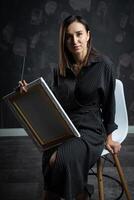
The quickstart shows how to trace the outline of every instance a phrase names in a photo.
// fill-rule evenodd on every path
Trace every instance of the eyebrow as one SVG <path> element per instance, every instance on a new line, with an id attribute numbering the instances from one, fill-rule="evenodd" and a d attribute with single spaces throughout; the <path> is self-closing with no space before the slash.
<path id="1" fill-rule="evenodd" d="M 82 33 L 83 31 L 81 29 L 80 31 L 76 31 L 75 33 Z M 71 36 L 72 34 L 67 32 L 66 34 Z"/>

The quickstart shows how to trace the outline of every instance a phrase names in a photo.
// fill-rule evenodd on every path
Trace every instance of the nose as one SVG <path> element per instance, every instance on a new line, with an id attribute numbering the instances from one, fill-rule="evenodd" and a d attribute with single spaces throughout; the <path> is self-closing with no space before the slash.
<path id="1" fill-rule="evenodd" d="M 72 43 L 75 44 L 77 43 L 77 37 L 74 35 L 72 39 Z"/>

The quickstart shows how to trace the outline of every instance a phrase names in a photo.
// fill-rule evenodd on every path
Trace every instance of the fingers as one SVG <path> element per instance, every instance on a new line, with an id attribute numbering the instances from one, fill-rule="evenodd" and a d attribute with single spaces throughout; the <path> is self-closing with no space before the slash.
<path id="1" fill-rule="evenodd" d="M 26 81 L 24 80 L 22 80 L 22 84 L 23 82 L 24 86 L 27 86 L 28 85 Z"/>
<path id="2" fill-rule="evenodd" d="M 20 81 L 19 82 L 19 86 L 22 86 L 23 87 L 28 85 L 26 81 L 24 80 Z"/>
<path id="3" fill-rule="evenodd" d="M 27 85 L 28 85 L 26 81 L 24 80 L 20 81 L 19 82 L 20 93 L 27 92 L 27 88 L 28 90 Z"/>
<path id="4" fill-rule="evenodd" d="M 106 147 L 113 155 L 114 152 L 112 148 L 108 143 L 106 146 Z"/>
<path id="5" fill-rule="evenodd" d="M 115 153 L 116 154 L 120 152 L 121 148 L 121 144 L 117 142 L 113 142 L 112 144 L 106 144 L 106 148 L 112 153 Z"/>
<path id="6" fill-rule="evenodd" d="M 121 148 L 121 145 L 118 143 L 119 144 L 115 145 L 113 150 L 115 154 L 119 153 Z"/>

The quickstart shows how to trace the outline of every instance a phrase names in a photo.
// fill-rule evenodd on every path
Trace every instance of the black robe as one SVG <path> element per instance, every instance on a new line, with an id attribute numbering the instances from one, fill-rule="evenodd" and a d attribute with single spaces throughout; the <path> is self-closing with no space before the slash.
<path id="1" fill-rule="evenodd" d="M 104 147 L 105 140 L 108 134 L 112 133 L 118 126 L 114 123 L 115 113 L 115 99 L 114 95 L 115 83 L 115 77 L 113 71 L 113 66 L 111 62 L 108 58 L 103 56 L 95 57 L 90 57 L 87 66 L 83 67 L 77 76 L 75 76 L 71 69 L 67 67 L 66 73 L 66 77 L 61 77 L 57 71 L 58 70 L 54 70 L 53 77 L 52 89 L 57 98 L 80 133 L 82 137 L 78 138 L 73 138 L 69 139 L 61 145 L 43 153 L 43 165 L 44 185 L 44 189 L 51 191 L 58 194 L 63 197 L 67 200 L 72 200 L 75 196 L 81 192 L 86 188 L 89 169 L 95 164 L 97 160 L 100 156 Z M 56 161 L 53 167 L 50 167 L 48 162 L 51 156 L 54 151 L 57 151 Z"/>

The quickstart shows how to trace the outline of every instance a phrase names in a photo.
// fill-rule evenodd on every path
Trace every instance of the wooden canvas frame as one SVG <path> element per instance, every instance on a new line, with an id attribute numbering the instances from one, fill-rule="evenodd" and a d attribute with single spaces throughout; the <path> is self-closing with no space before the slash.
<path id="1" fill-rule="evenodd" d="M 50 148 L 61 143 L 67 139 L 76 136 L 80 137 L 79 133 L 71 121 L 58 101 L 46 83 L 42 77 L 41 77 L 28 84 L 28 92 L 26 93 L 22 93 L 22 95 L 19 91 L 15 91 L 5 96 L 4 99 L 8 104 L 20 122 L 22 126 L 26 131 L 33 139 L 39 147 L 43 150 L 49 149 Z"/>

